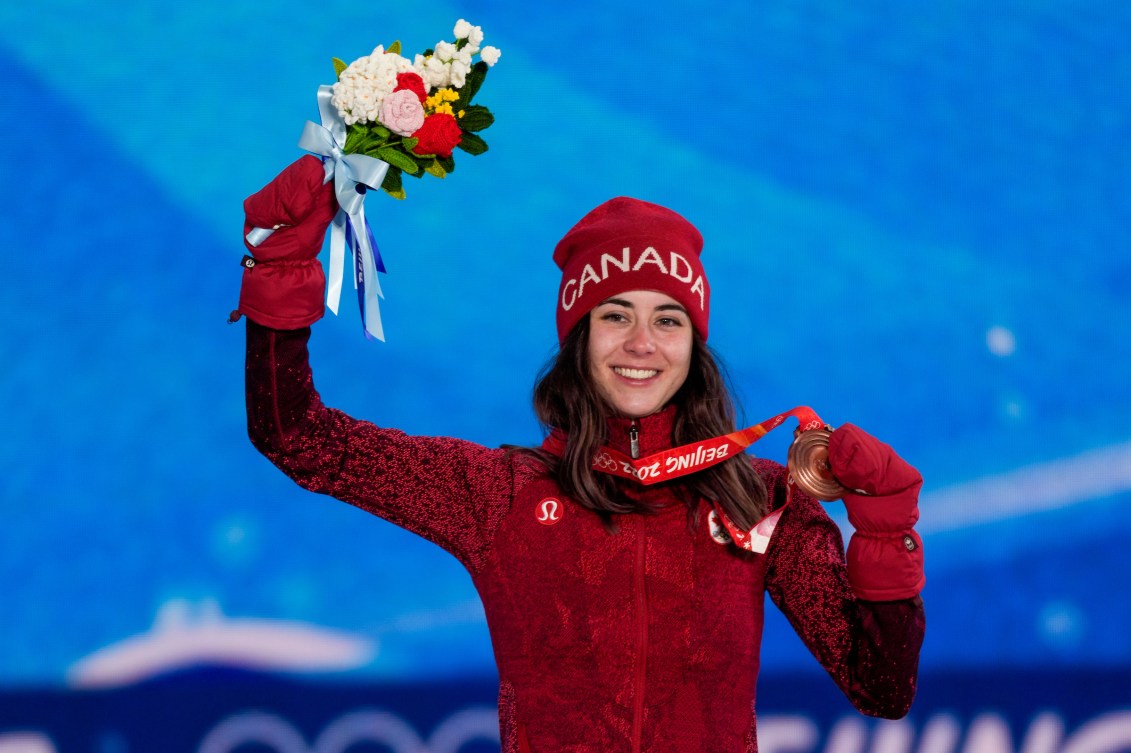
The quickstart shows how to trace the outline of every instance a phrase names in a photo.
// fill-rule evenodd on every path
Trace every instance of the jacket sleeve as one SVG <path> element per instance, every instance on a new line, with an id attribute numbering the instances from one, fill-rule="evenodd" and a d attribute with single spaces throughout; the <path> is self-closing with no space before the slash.
<path id="1" fill-rule="evenodd" d="M 492 535 L 514 496 L 513 464 L 506 453 L 454 438 L 412 436 L 353 418 L 323 404 L 313 382 L 307 347 L 311 329 L 274 330 L 248 320 L 245 380 L 249 437 L 256 449 L 303 488 L 336 497 L 420 535 L 450 552 L 473 572 L 483 563 Z"/>
<path id="2" fill-rule="evenodd" d="M 902 718 L 909 710 L 916 692 L 919 654 L 925 631 L 925 617 L 920 597 L 882 602 L 859 599 L 848 582 L 843 541 L 839 529 L 816 500 L 795 491 L 791 502 L 783 512 L 768 549 L 766 587 L 773 600 L 806 645 L 855 707 L 866 715 L 887 718 Z M 784 487 L 784 475 L 780 473 L 766 480 L 771 489 Z"/>

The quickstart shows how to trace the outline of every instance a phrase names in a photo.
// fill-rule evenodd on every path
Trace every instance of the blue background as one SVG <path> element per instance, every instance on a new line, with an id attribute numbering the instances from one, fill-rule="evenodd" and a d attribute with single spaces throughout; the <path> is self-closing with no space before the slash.
<path id="1" fill-rule="evenodd" d="M 305 120 L 316 118 L 314 90 L 333 80 L 332 55 L 350 60 L 399 38 L 409 55 L 450 37 L 455 19 L 468 18 L 504 53 L 479 96 L 496 114 L 486 156 L 461 158 L 448 180 L 408 181 L 406 202 L 374 194 L 366 204 L 390 273 L 382 278 L 387 344 L 366 342 L 355 309 L 317 324 L 312 348 L 318 386 L 328 404 L 412 433 L 455 435 L 490 445 L 540 441 L 528 400 L 535 373 L 555 348 L 553 243 L 591 206 L 620 194 L 671 205 L 702 229 L 713 292 L 712 344 L 725 360 L 750 423 L 803 403 L 834 424 L 852 421 L 890 442 L 925 474 L 921 527 L 927 552 L 929 632 L 922 656 L 924 672 L 1111 667 L 1131 677 L 1131 547 L 1131 416 L 1127 220 L 1130 216 L 1131 6 L 1121 2 L 834 2 L 521 4 L 498 2 L 144 4 L 44 0 L 0 6 L 3 162 L 0 393 L 6 396 L 0 456 L 0 688 L 59 688 L 83 656 L 149 629 L 162 604 L 216 602 L 228 616 L 298 620 L 377 639 L 377 656 L 348 677 L 367 682 L 490 677 L 494 670 L 483 616 L 467 575 L 439 549 L 345 505 L 300 491 L 256 454 L 244 437 L 241 327 L 224 324 L 239 295 L 242 201 L 301 153 L 294 144 Z M 763 660 L 768 673 L 801 674 L 820 671 L 780 618 L 770 617 Z M 770 435 L 756 451 L 783 461 L 787 437 Z"/>

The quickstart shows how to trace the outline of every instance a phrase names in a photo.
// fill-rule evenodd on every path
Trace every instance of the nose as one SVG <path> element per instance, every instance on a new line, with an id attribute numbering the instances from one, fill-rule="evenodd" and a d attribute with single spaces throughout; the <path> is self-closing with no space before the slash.
<path id="1" fill-rule="evenodd" d="M 636 322 L 627 334 L 624 344 L 625 350 L 634 355 L 649 355 L 655 351 L 655 340 L 650 327 L 647 322 Z"/>

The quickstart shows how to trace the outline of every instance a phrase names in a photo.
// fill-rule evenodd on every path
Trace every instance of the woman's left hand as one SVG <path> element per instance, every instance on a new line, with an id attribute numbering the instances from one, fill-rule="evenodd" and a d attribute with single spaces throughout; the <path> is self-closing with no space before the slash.
<path id="1" fill-rule="evenodd" d="M 846 487 L 870 495 L 887 495 L 899 492 L 920 483 L 922 479 L 918 471 L 904 460 L 889 446 L 853 424 L 845 424 L 832 432 L 829 441 L 829 458 L 834 476 Z"/>
<path id="2" fill-rule="evenodd" d="M 849 577 L 857 593 L 864 598 L 879 600 L 906 598 L 918 593 L 923 581 L 923 564 L 920 538 L 913 528 L 919 517 L 918 496 L 923 482 L 921 474 L 889 446 L 853 424 L 845 424 L 831 434 L 829 442 L 829 460 L 833 474 L 848 490 L 843 497 L 849 520 L 857 532 L 848 546 Z"/>

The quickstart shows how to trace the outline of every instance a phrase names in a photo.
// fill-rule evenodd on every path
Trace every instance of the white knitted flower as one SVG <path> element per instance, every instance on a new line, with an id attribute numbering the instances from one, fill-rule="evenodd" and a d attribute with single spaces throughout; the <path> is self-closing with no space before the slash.
<path id="1" fill-rule="evenodd" d="M 412 71 L 414 67 L 400 55 L 385 52 L 383 46 L 378 46 L 371 55 L 354 60 L 340 75 L 339 80 L 332 87 L 331 102 L 347 125 L 363 122 L 376 122 L 383 100 L 396 88 L 396 74 Z"/>
<path id="2" fill-rule="evenodd" d="M 437 42 L 432 56 L 446 63 L 456 58 L 458 52 L 454 44 L 445 41 Z"/>
<path id="3" fill-rule="evenodd" d="M 468 42 L 471 46 L 479 47 L 482 43 L 484 36 L 482 28 L 478 26 L 473 26 L 467 36 Z"/>
<path id="4" fill-rule="evenodd" d="M 414 68 L 424 81 L 429 90 L 446 87 L 450 84 L 450 67 L 433 55 L 426 58 L 418 57 L 418 61 Z"/>
<path id="5" fill-rule="evenodd" d="M 466 76 L 470 69 L 469 65 L 459 60 L 451 62 L 449 69 L 451 85 L 457 88 L 463 87 L 466 82 Z"/>
<path id="6" fill-rule="evenodd" d="M 453 33 L 456 40 L 466 38 L 470 35 L 473 28 L 469 22 L 463 19 L 459 19 L 455 25 Z"/>
<path id="7" fill-rule="evenodd" d="M 501 50 L 492 46 L 486 46 L 481 49 L 479 53 L 482 60 L 490 67 L 495 65 L 501 57 Z"/>

